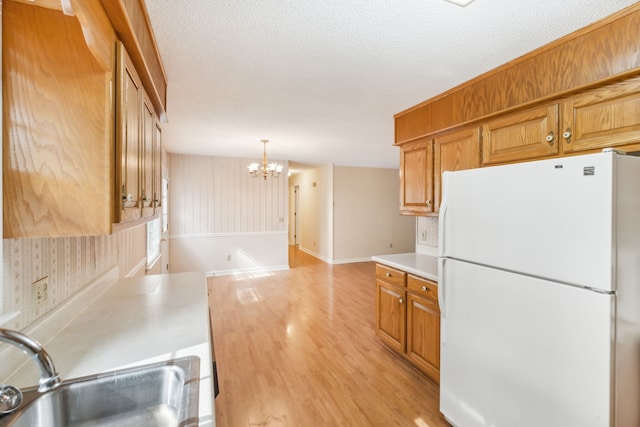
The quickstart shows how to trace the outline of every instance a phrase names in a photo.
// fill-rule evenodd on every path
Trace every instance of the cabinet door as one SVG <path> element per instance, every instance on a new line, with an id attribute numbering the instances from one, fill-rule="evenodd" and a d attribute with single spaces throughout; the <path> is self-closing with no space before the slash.
<path id="1" fill-rule="evenodd" d="M 410 293 L 407 296 L 408 307 L 407 308 L 407 355 L 414 364 L 437 383 L 439 383 L 440 355 L 440 313 L 437 303 Z"/>
<path id="2" fill-rule="evenodd" d="M 376 332 L 381 339 L 391 348 L 401 353 L 405 351 L 406 345 L 406 292 L 400 288 L 395 287 L 384 283 L 380 281 L 376 281 L 376 289 L 377 287 L 376 303 L 377 310 L 376 317 Z"/>
<path id="3" fill-rule="evenodd" d="M 119 211 L 119 222 L 135 220 L 141 218 L 140 173 L 140 145 L 142 128 L 141 114 L 143 87 L 136 71 L 122 44 L 118 42 L 118 98 L 117 121 L 116 127 L 117 131 L 116 158 L 120 165 L 116 179 L 121 205 Z"/>
<path id="4" fill-rule="evenodd" d="M 568 99 L 563 105 L 563 152 L 569 153 L 587 150 L 618 146 L 626 144 L 640 142 L 640 79 L 634 79 Z"/>
<path id="5" fill-rule="evenodd" d="M 509 114 L 485 123 L 482 128 L 483 146 L 483 165 L 523 160 L 555 155 L 559 153 L 558 116 L 559 104 L 552 104 L 520 112 Z"/>
<path id="6" fill-rule="evenodd" d="M 425 214 L 433 212 L 433 187 L 432 183 L 433 169 L 433 141 L 430 139 L 424 139 L 401 146 L 400 151 L 400 209 L 402 214 L 413 215 Z"/>
<path id="7" fill-rule="evenodd" d="M 161 214 L 162 202 L 162 140 L 160 123 L 156 120 L 154 124 L 153 143 L 153 205 L 155 209 L 155 214 Z"/>
<path id="8" fill-rule="evenodd" d="M 90 8 L 94 19 L 107 25 L 92 27 L 92 40 L 87 40 L 76 17 L 70 17 L 60 12 L 13 1 L 6 1 L 0 6 L 4 23 L 2 30 L 2 61 L 3 147 L 3 235 L 4 239 L 75 236 L 109 235 L 114 220 L 113 205 L 114 183 L 113 126 L 115 110 L 112 102 L 115 72 L 113 65 L 115 61 L 115 36 L 99 4 L 80 2 L 78 12 Z M 88 42 L 97 40 L 104 42 L 105 49 L 89 49 Z"/>
<path id="9" fill-rule="evenodd" d="M 155 126 L 155 119 L 153 107 L 147 95 L 143 91 L 142 114 L 142 133 L 140 158 L 141 172 L 141 195 L 142 217 L 148 217 L 153 216 L 154 212 L 153 202 L 154 184 L 154 178 L 153 174 L 154 164 L 153 159 Z"/>
<path id="10" fill-rule="evenodd" d="M 441 200 L 441 176 L 443 172 L 470 169 L 480 167 L 480 127 L 473 127 L 475 128 L 466 129 L 438 137 L 434 139 L 435 158 L 434 177 L 434 190 L 435 196 L 434 211 L 438 213 Z"/>

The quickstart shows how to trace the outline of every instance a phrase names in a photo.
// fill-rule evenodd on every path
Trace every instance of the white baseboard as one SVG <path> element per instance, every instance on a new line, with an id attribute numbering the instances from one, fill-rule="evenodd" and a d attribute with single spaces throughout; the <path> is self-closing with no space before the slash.
<path id="1" fill-rule="evenodd" d="M 260 268 L 230 269 L 232 270 L 219 270 L 206 272 L 206 276 L 217 276 L 239 274 L 244 274 L 265 272 L 286 270 L 290 269 L 289 265 L 281 265 L 279 266 L 272 266 Z"/>

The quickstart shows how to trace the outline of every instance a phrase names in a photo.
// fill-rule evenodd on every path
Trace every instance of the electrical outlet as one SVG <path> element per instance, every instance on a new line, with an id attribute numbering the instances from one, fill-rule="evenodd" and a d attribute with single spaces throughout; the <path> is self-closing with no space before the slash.
<path id="1" fill-rule="evenodd" d="M 227 261 L 231 261 L 232 258 L 230 253 L 229 255 L 228 253 L 227 257 Z"/>
<path id="2" fill-rule="evenodd" d="M 33 300 L 36 308 L 39 308 L 45 305 L 48 298 L 48 276 L 46 276 L 32 283 Z"/>

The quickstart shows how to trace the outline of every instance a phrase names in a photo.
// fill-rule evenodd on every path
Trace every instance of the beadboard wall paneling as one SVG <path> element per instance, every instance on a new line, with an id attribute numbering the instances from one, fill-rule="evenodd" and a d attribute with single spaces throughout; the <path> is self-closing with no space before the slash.
<path id="1" fill-rule="evenodd" d="M 20 330 L 49 312 L 113 266 L 118 264 L 121 277 L 137 274 L 136 266 L 146 260 L 146 230 L 144 224 L 105 236 L 95 236 L 31 239 L 3 239 L 3 274 L 1 315 L 12 313 L 20 313 L 5 323 L 1 327 Z M 48 287 L 46 303 L 37 308 L 33 299 L 32 283 L 47 276 Z"/>
<path id="2" fill-rule="evenodd" d="M 281 162 L 286 167 L 279 178 L 254 178 L 249 175 L 247 165 L 257 160 L 249 159 L 170 154 L 169 216 L 170 248 L 170 272 L 199 271 L 220 274 L 243 271 L 278 269 L 288 268 L 288 244 L 287 240 L 288 208 L 288 162 Z"/>
<path id="3" fill-rule="evenodd" d="M 286 167 L 280 178 L 254 178 L 249 175 L 246 165 L 257 160 L 249 159 L 171 154 L 170 177 L 170 234 L 174 236 L 220 233 L 270 232 L 287 230 L 287 206 L 288 202 L 287 183 L 287 163 L 280 161 Z"/>

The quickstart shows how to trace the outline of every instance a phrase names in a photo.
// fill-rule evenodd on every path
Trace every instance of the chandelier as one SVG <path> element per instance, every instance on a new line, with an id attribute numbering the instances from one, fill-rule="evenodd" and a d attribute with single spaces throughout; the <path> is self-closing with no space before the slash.
<path id="1" fill-rule="evenodd" d="M 269 140 L 264 139 L 260 141 L 264 144 L 263 158 L 262 161 L 262 165 L 260 168 L 260 164 L 256 162 L 248 165 L 248 169 L 251 176 L 255 178 L 261 176 L 266 180 L 268 175 L 277 178 L 281 174 L 283 170 L 283 166 L 279 164 L 274 162 L 270 163 L 267 162 L 266 145 L 269 141 Z"/>

